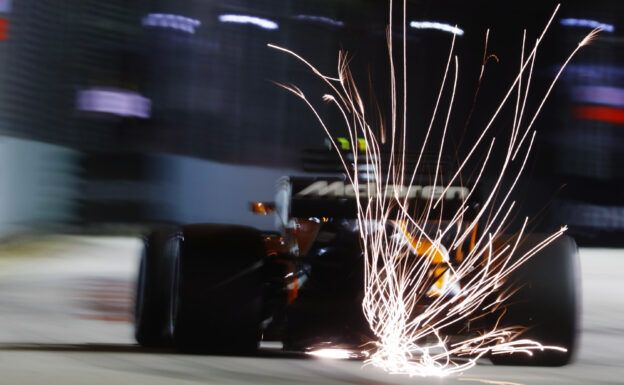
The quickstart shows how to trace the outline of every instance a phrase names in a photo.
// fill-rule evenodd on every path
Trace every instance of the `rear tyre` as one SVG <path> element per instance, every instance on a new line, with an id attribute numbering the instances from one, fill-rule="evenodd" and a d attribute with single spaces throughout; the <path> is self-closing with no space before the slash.
<path id="1" fill-rule="evenodd" d="M 522 325 L 529 328 L 520 338 L 527 338 L 535 340 L 543 345 L 559 346 L 568 349 L 565 353 L 560 351 L 547 349 L 543 351 L 535 350 L 532 356 L 523 353 L 491 355 L 492 363 L 499 365 L 523 365 L 560 366 L 570 363 L 575 356 L 580 326 L 580 275 L 578 250 L 575 242 L 571 237 L 561 236 L 531 258 L 512 274 L 508 282 L 513 287 L 523 287 L 509 300 L 510 304 L 500 326 Z M 516 255 L 526 252 L 543 240 L 545 236 L 529 235 L 520 245 Z"/>
<path id="2" fill-rule="evenodd" d="M 171 323 L 174 341 L 177 348 L 184 351 L 226 354 L 248 354 L 256 352 L 260 338 L 260 324 L 262 320 L 264 283 L 263 270 L 264 243 L 261 234 L 254 229 L 236 226 L 202 224 L 184 226 L 181 231 L 172 287 Z"/>
<path id="3" fill-rule="evenodd" d="M 145 239 L 140 262 L 135 301 L 135 338 L 139 344 L 149 347 L 163 347 L 172 345 L 172 340 L 169 328 L 169 318 L 171 283 L 171 276 L 173 257 L 166 246 L 173 236 L 173 232 L 168 230 L 161 230 L 150 233 Z"/>

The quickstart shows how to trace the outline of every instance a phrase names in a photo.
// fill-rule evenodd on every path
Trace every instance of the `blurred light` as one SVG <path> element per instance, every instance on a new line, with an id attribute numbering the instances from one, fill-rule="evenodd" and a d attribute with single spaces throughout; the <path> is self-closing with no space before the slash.
<path id="1" fill-rule="evenodd" d="M 574 65 L 575 64 L 567 66 L 563 76 L 570 78 L 577 78 L 576 81 L 581 81 L 585 84 L 598 82 L 604 84 L 612 84 L 615 82 L 620 82 L 624 77 L 624 67 L 620 66 L 606 65 L 598 65 L 594 64 L 588 65 L 584 64 Z M 562 65 L 556 65 L 552 67 L 551 71 L 554 76 L 560 69 Z"/>
<path id="2" fill-rule="evenodd" d="M 201 22 L 198 20 L 179 15 L 170 14 L 152 13 L 143 18 L 142 23 L 145 26 L 169 28 L 186 32 L 193 34 L 195 33 L 195 28 L 200 26 Z"/>
<path id="3" fill-rule="evenodd" d="M 618 124 L 624 124 L 624 109 L 611 107 L 593 106 L 580 106 L 573 109 L 573 114 L 576 119 L 590 120 L 601 121 L 609 123 Z"/>
<path id="4" fill-rule="evenodd" d="M 266 19 L 254 16 L 247 15 L 229 14 L 225 14 L 218 17 L 220 22 L 227 23 L 252 24 L 264 29 L 273 30 L 278 29 L 278 25 L 276 22 Z"/>
<path id="5" fill-rule="evenodd" d="M 5 41 L 3 40 L 8 40 L 9 26 L 9 20 L 5 18 L 0 18 L 0 40 Z"/>
<path id="6" fill-rule="evenodd" d="M 11 12 L 11 2 L 12 4 L 11 0 L 0 0 L 0 12 L 4 13 L 8 13 Z"/>
<path id="7" fill-rule="evenodd" d="M 572 88 L 572 97 L 575 102 L 589 103 L 606 105 L 609 106 L 624 107 L 624 89 L 620 88 L 605 86 L 580 86 Z"/>
<path id="8" fill-rule="evenodd" d="M 426 21 L 410 21 L 410 27 L 417 29 L 434 29 L 442 31 L 451 33 L 460 36 L 464 34 L 464 31 L 458 27 L 443 23 Z"/>
<path id="9" fill-rule="evenodd" d="M 259 344 L 259 348 L 262 349 L 267 349 L 282 350 L 283 348 L 283 343 L 280 341 L 266 341 L 262 340 Z"/>
<path id="10" fill-rule="evenodd" d="M 151 101 L 137 93 L 132 91 L 121 89 L 101 87 L 78 91 L 77 96 L 76 108 L 80 111 L 99 112 L 112 114 L 125 117 L 130 117 L 149 118 L 151 113 Z"/>
<path id="11" fill-rule="evenodd" d="M 564 202 L 561 207 L 561 212 L 566 222 L 573 226 L 595 228 L 610 231 L 624 230 L 624 206 L 603 206 L 578 202 Z"/>
<path id="12" fill-rule="evenodd" d="M 565 26 L 578 27 L 599 28 L 606 32 L 614 32 L 614 25 L 602 23 L 594 20 L 570 18 L 560 19 L 560 24 Z"/>
<path id="13" fill-rule="evenodd" d="M 324 348 L 326 349 L 321 349 L 308 352 L 306 354 L 314 356 L 321 358 L 334 359 L 347 359 L 354 358 L 358 356 L 358 354 L 349 350 L 344 349 L 340 349 Z"/>
<path id="14" fill-rule="evenodd" d="M 340 26 L 341 28 L 344 24 L 344 22 L 327 17 L 323 16 L 310 15 L 306 15 L 300 14 L 302 15 L 297 15 L 294 17 L 295 19 L 308 21 L 319 22 L 335 26 Z"/>

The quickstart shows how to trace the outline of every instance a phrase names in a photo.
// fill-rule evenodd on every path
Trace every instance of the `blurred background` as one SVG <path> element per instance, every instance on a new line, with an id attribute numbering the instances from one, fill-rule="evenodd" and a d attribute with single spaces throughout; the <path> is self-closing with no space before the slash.
<path id="1" fill-rule="evenodd" d="M 274 82 L 298 85 L 319 110 L 335 137 L 347 136 L 337 111 L 319 100 L 328 88 L 295 58 L 267 47 L 268 42 L 294 50 L 329 75 L 335 75 L 339 49 L 347 50 L 353 74 L 369 111 L 380 111 L 371 124 L 390 123 L 389 64 L 386 42 L 387 0 L 0 0 L 0 368 L 2 383 L 31 384 L 187 383 L 348 384 L 415 383 L 413 378 L 390 376 L 358 361 L 338 363 L 268 355 L 259 358 L 179 355 L 137 347 L 133 335 L 134 289 L 142 243 L 139 236 L 156 226 L 197 222 L 235 223 L 273 230 L 273 217 L 252 215 L 249 202 L 273 200 L 276 180 L 283 175 L 315 175 L 339 172 L 338 162 L 327 157 L 326 134 L 302 100 L 278 87 Z M 582 49 L 563 73 L 535 124 L 537 135 L 526 169 L 513 197 L 517 202 L 512 228 L 529 215 L 531 231 L 553 231 L 566 223 L 580 247 L 584 317 L 577 363 L 561 368 L 509 368 L 480 364 L 466 377 L 435 379 L 432 383 L 546 384 L 620 383 L 624 357 L 624 302 L 622 282 L 624 234 L 624 6 L 622 0 L 564 0 L 537 55 L 524 120 L 526 125 L 564 60 L 586 34 L 598 26 L 603 30 L 591 45 Z M 463 158 L 483 129 L 519 71 L 524 28 L 528 47 L 532 47 L 555 9 L 555 1 L 409 0 L 407 6 L 408 98 L 407 151 L 418 152 L 432 113 L 453 38 L 459 59 L 458 88 L 444 152 L 451 163 Z M 503 110 L 487 135 L 497 137 L 497 147 L 479 188 L 486 191 L 497 177 L 513 120 L 515 99 Z M 402 44 L 403 32 L 399 21 L 392 31 L 395 44 Z M 479 82 L 488 27 L 490 31 L 484 76 Z M 434 129 L 439 140 L 441 118 Z M 470 177 L 475 167 L 469 166 L 464 177 Z M 445 94 L 442 111 L 450 100 Z M 482 147 L 475 160 L 485 156 Z"/>
<path id="2" fill-rule="evenodd" d="M 0 0 L 0 238 L 6 239 L 25 232 L 40 231 L 107 234 L 138 233 L 147 226 L 166 223 L 209 222 L 236 223 L 272 228 L 272 219 L 253 216 L 247 206 L 251 200 L 272 200 L 275 181 L 279 176 L 321 171 L 306 158 L 307 151 L 325 147 L 325 134 L 304 103 L 272 82 L 295 83 L 316 101 L 325 90 L 317 77 L 291 57 L 266 47 L 271 42 L 295 50 L 325 73 L 335 74 L 338 49 L 346 49 L 351 56 L 354 74 L 371 107 L 378 106 L 388 122 L 388 64 L 385 40 L 387 18 L 386 1 L 358 0 L 177 0 Z M 624 71 L 620 33 L 624 2 L 612 0 L 564 1 L 538 54 L 527 111 L 533 111 L 563 60 L 591 28 L 599 26 L 604 30 L 590 46 L 583 49 L 564 73 L 536 124 L 538 134 L 523 184 L 518 187 L 519 217 L 532 216 L 534 229 L 554 229 L 565 223 L 581 245 L 624 245 Z M 448 147 L 462 153 L 479 133 L 519 69 L 523 29 L 527 28 L 527 44 L 532 46 L 555 7 L 555 2 L 422 1 L 408 3 L 408 46 L 410 101 L 408 126 L 410 146 L 417 147 L 432 110 L 454 32 L 460 61 L 459 84 Z M 488 53 L 497 55 L 488 62 L 479 94 L 475 98 L 487 27 L 491 29 Z M 335 111 L 319 103 L 320 110 L 340 137 L 342 127 Z M 513 110 L 505 109 L 492 134 L 509 131 Z M 398 25 L 393 33 L 399 44 L 402 32 Z"/>

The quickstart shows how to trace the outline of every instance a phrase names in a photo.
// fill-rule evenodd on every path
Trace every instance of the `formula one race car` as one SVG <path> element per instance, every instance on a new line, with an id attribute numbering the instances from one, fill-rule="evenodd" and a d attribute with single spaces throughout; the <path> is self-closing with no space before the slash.
<path id="1" fill-rule="evenodd" d="M 322 346 L 357 346 L 371 340 L 372 336 L 362 311 L 363 285 L 363 255 L 359 236 L 353 187 L 342 179 L 320 178 L 284 177 L 278 183 L 275 203 L 252 202 L 252 210 L 258 214 L 275 214 L 279 232 L 266 232 L 243 226 L 213 224 L 194 224 L 154 231 L 146 237 L 140 267 L 136 298 L 135 337 L 142 346 L 174 346 L 179 350 L 231 354 L 249 354 L 257 350 L 260 341 L 282 341 L 285 350 L 304 351 Z M 563 365 L 571 360 L 575 351 L 579 318 L 578 275 L 578 255 L 575 241 L 562 235 L 514 272 L 508 281 L 521 289 L 514 295 L 504 319 L 506 323 L 530 326 L 524 336 L 538 340 L 544 344 L 564 347 L 568 351 L 535 351 L 533 355 L 519 354 L 492 355 L 492 362 L 504 364 Z M 462 186 L 451 186 L 443 195 L 445 207 L 461 204 L 469 188 Z M 424 200 L 431 188 L 424 179 L 414 184 L 407 198 L 413 201 Z M 449 256 L 451 264 L 475 244 L 469 240 Z M 520 244 L 520 249 L 529 249 L 544 237 L 530 234 Z M 482 322 L 498 322 L 494 318 Z M 469 207 L 478 207 L 476 200 Z"/>

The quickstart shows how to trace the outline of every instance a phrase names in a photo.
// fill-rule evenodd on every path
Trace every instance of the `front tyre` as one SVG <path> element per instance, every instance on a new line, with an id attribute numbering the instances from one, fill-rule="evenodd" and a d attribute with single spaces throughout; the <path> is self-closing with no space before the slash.
<path id="1" fill-rule="evenodd" d="M 173 232 L 169 230 L 159 230 L 152 232 L 144 238 L 144 244 L 141 257 L 137 282 L 134 323 L 135 327 L 135 338 L 140 345 L 151 347 L 163 347 L 172 345 L 172 340 L 169 328 L 169 317 L 171 282 L 171 272 L 173 260 L 173 255 L 167 247 L 173 236 Z"/>

